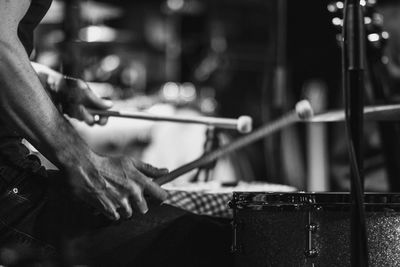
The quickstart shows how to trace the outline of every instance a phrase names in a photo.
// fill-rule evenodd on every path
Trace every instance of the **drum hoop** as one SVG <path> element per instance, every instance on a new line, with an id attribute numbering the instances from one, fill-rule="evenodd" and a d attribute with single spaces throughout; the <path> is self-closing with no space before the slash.
<path id="1" fill-rule="evenodd" d="M 286 208 L 290 207 L 299 208 L 338 207 L 351 207 L 351 198 L 350 193 L 344 192 L 326 192 L 322 193 L 308 192 L 274 193 L 275 192 L 234 192 L 232 201 L 230 203 L 230 207 L 234 209 L 243 209 L 248 208 L 253 209 L 276 208 Z M 400 193 L 365 193 L 365 207 L 378 207 L 396 208 L 400 207 Z"/>

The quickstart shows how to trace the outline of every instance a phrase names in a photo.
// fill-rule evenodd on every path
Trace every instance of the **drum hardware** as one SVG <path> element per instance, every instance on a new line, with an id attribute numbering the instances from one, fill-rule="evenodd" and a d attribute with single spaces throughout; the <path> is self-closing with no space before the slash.
<path id="1" fill-rule="evenodd" d="M 317 224 L 313 223 L 312 220 L 312 216 L 310 211 L 308 211 L 308 223 L 306 226 L 307 236 L 306 241 L 307 239 L 306 245 L 307 247 L 305 251 L 305 256 L 308 258 L 315 258 L 318 256 L 318 252 L 317 249 L 313 248 L 313 237 L 316 232 L 318 228 Z"/>
<path id="2" fill-rule="evenodd" d="M 310 103 L 306 100 L 302 100 L 296 104 L 296 108 L 272 122 L 266 124 L 252 133 L 242 137 L 229 144 L 211 152 L 206 154 L 195 160 L 186 164 L 164 176 L 156 179 L 155 182 L 160 185 L 170 182 L 182 175 L 212 162 L 223 156 L 246 146 L 252 143 L 268 136 L 286 127 L 303 120 L 307 120 L 314 115 Z"/>
<path id="3" fill-rule="evenodd" d="M 242 253 L 242 246 L 240 242 L 239 231 L 241 231 L 243 226 L 243 222 L 239 220 L 237 221 L 233 221 L 231 222 L 232 230 L 232 243 L 231 252 L 234 253 Z"/>
<path id="4" fill-rule="evenodd" d="M 306 225 L 306 230 L 310 232 L 311 233 L 315 233 L 318 229 L 318 225 L 313 223 L 309 223 L 311 224 Z"/>
<path id="5" fill-rule="evenodd" d="M 208 126 L 205 134 L 206 138 L 204 144 L 204 149 L 203 156 L 208 153 L 209 153 L 214 150 L 219 148 L 219 141 L 215 127 L 211 126 Z M 202 171 L 203 171 L 205 175 L 204 177 L 204 181 L 209 181 L 211 176 L 211 172 L 212 172 L 216 165 L 216 160 L 215 160 L 204 166 L 199 168 L 196 174 L 194 179 L 195 181 L 199 181 L 200 175 Z"/>
<path id="6" fill-rule="evenodd" d="M 233 228 L 236 232 L 236 242 L 233 247 L 240 245 L 240 252 L 235 252 L 235 266 L 239 267 L 244 266 L 260 267 L 271 266 L 350 266 L 350 223 L 351 195 L 347 193 L 298 193 L 235 192 L 229 207 L 233 209 L 234 223 L 240 223 L 240 227 Z M 400 266 L 400 235 L 398 231 L 400 224 L 400 194 L 365 193 L 369 252 L 369 261 L 371 266 Z"/>
<path id="7" fill-rule="evenodd" d="M 351 266 L 368 266 L 371 259 L 368 259 L 369 250 L 367 231 L 367 221 L 364 200 L 363 146 L 364 102 L 366 79 L 365 71 L 367 66 L 368 57 L 366 52 L 367 44 L 366 34 L 370 29 L 366 26 L 368 19 L 366 15 L 366 7 L 375 5 L 377 1 L 363 1 L 363 4 L 358 0 L 348 0 L 343 2 L 343 13 L 341 42 L 342 58 L 342 83 L 345 108 L 346 134 L 348 145 L 350 163 L 351 193 L 352 198 L 351 207 L 350 229 L 351 237 L 350 243 L 351 253 Z M 372 39 L 380 40 L 380 34 L 374 33 L 367 37 L 376 36 Z M 370 17 L 370 22 L 373 22 Z"/>
<path id="8" fill-rule="evenodd" d="M 305 254 L 307 258 L 316 258 L 318 255 L 318 253 L 316 249 L 310 249 L 306 251 Z"/>

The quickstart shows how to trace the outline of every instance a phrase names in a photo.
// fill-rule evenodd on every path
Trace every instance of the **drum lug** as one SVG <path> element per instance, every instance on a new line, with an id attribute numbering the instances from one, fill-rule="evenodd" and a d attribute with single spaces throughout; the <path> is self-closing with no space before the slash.
<path id="1" fill-rule="evenodd" d="M 306 258 L 316 258 L 318 255 L 318 251 L 314 248 L 313 247 L 313 241 L 315 237 L 314 235 L 317 231 L 319 227 L 318 226 L 316 223 L 312 222 L 313 221 L 312 216 L 312 211 L 310 210 L 309 209 L 307 219 L 307 223 L 305 228 L 307 232 L 307 239 L 305 254 Z"/>
<path id="2" fill-rule="evenodd" d="M 306 230 L 311 233 L 316 233 L 318 229 L 318 225 L 314 223 L 311 223 L 306 225 Z"/>
<path id="3" fill-rule="evenodd" d="M 316 258 L 318 255 L 318 251 L 315 249 L 309 249 L 311 250 L 306 250 L 305 252 L 305 256 L 308 258 Z"/>
<path id="4" fill-rule="evenodd" d="M 232 241 L 231 252 L 234 253 L 242 253 L 242 247 L 241 243 L 239 239 L 239 233 L 242 227 L 243 227 L 243 223 L 240 221 L 234 221 L 231 223 L 232 229 L 232 234 L 233 232 Z"/>

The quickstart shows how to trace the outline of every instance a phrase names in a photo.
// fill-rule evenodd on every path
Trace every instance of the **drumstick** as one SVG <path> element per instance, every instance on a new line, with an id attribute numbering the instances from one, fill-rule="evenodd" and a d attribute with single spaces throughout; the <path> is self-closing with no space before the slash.
<path id="1" fill-rule="evenodd" d="M 137 119 L 149 120 L 154 121 L 165 121 L 182 123 L 186 123 L 203 124 L 220 128 L 227 129 L 235 129 L 241 133 L 248 133 L 252 131 L 252 121 L 251 117 L 247 116 L 241 116 L 237 119 L 233 119 L 212 117 L 198 117 L 178 116 L 174 116 L 158 115 L 149 113 L 141 112 L 124 112 L 109 110 L 100 110 L 88 109 L 91 114 L 110 117 L 115 117 Z"/>
<path id="2" fill-rule="evenodd" d="M 296 108 L 285 115 L 274 121 L 263 126 L 252 133 L 240 138 L 225 146 L 206 154 L 199 158 L 174 170 L 168 174 L 154 180 L 155 183 L 162 185 L 172 181 L 180 176 L 193 170 L 194 169 L 204 166 L 231 152 L 244 147 L 252 143 L 268 136 L 282 129 L 299 121 L 306 120 L 313 116 L 313 111 L 310 104 L 307 100 L 302 100 L 296 104 Z"/>
<path id="3" fill-rule="evenodd" d="M 394 104 L 392 105 L 370 106 L 364 107 L 364 120 L 369 121 L 400 121 L 400 104 Z M 305 120 L 305 122 L 310 122 L 314 123 L 323 122 L 336 122 L 345 121 L 345 114 L 344 110 L 334 110 L 323 113 L 319 114 L 308 120 Z"/>

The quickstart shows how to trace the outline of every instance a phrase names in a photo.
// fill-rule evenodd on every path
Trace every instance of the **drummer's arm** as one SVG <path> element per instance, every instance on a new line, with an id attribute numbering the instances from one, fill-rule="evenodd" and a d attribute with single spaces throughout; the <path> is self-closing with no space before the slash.
<path id="1" fill-rule="evenodd" d="M 65 164 L 69 164 L 73 162 L 72 167 L 78 162 L 86 162 L 85 157 L 90 157 L 93 153 L 81 139 L 69 124 L 56 109 L 40 83 L 36 74 L 31 66 L 25 50 L 17 34 L 18 25 L 30 4 L 29 0 L 10 1 L 0 0 L 0 119 L 2 122 L 26 137 L 33 145 L 39 149 L 49 158 L 53 159 L 59 167 L 66 167 Z"/>

